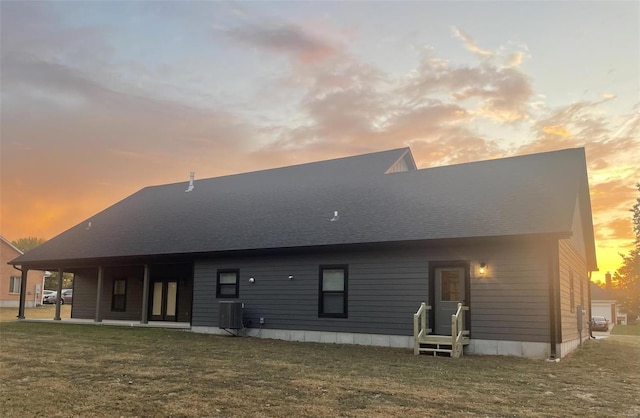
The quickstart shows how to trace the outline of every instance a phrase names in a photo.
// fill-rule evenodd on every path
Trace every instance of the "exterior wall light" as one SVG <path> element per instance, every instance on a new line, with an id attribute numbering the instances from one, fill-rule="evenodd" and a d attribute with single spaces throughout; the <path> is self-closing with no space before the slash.
<path id="1" fill-rule="evenodd" d="M 249 278 L 249 283 L 252 283 L 252 285 L 255 281 L 256 280 L 252 277 Z"/>
<path id="2" fill-rule="evenodd" d="M 293 275 L 289 275 L 288 278 L 288 279 L 293 280 L 294 278 L 294 276 Z"/>
<path id="3" fill-rule="evenodd" d="M 479 270 L 479 274 L 483 276 L 486 274 L 487 270 L 487 266 L 485 262 L 481 262 L 480 265 Z"/>

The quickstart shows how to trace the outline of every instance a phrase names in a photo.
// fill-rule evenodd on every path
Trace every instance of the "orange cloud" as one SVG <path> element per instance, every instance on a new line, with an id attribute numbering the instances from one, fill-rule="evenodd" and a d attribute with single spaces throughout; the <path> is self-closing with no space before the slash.
<path id="1" fill-rule="evenodd" d="M 594 212 L 606 212 L 613 209 L 618 209 L 627 211 L 631 209 L 636 193 L 635 185 L 632 180 L 620 179 L 617 179 L 595 184 L 592 184 L 590 188 L 592 208 Z"/>
<path id="2" fill-rule="evenodd" d="M 490 51 L 479 47 L 474 38 L 467 33 L 456 27 L 452 27 L 452 31 L 454 36 L 462 40 L 467 50 L 482 57 L 492 57 L 494 54 Z"/>
<path id="3" fill-rule="evenodd" d="M 617 218 L 605 223 L 600 224 L 596 231 L 596 236 L 598 240 L 618 239 L 623 240 L 630 240 L 634 237 L 631 218 L 628 218 Z"/>
<path id="4" fill-rule="evenodd" d="M 543 132 L 547 134 L 564 137 L 570 137 L 571 135 L 570 131 L 566 128 L 562 126 L 556 125 L 552 125 L 554 126 L 544 126 L 543 128 Z"/>

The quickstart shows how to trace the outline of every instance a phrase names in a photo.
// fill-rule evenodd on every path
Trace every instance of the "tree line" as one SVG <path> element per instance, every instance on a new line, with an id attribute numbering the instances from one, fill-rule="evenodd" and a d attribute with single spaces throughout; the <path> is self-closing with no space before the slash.
<path id="1" fill-rule="evenodd" d="M 613 277 L 614 281 L 614 290 L 617 301 L 620 305 L 623 312 L 627 313 L 628 320 L 633 321 L 640 316 L 640 182 L 636 186 L 639 193 L 635 203 L 631 210 L 633 222 L 633 228 L 635 236 L 634 248 L 626 254 L 620 254 L 623 260 L 623 264 L 615 273 Z"/>
<path id="2" fill-rule="evenodd" d="M 18 249 L 25 253 L 46 242 L 46 239 L 38 237 L 29 236 L 29 237 L 20 238 L 10 242 Z M 58 276 L 58 271 L 52 271 L 50 276 L 45 278 L 44 289 L 51 290 L 57 290 Z M 73 288 L 73 273 L 63 273 L 62 288 Z"/>

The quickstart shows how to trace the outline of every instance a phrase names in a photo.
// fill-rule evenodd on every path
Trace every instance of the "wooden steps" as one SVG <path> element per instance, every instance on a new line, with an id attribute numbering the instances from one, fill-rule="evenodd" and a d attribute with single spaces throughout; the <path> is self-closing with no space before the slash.
<path id="1" fill-rule="evenodd" d="M 452 348 L 452 337 L 445 335 L 438 335 L 428 334 L 420 337 L 418 341 L 420 345 L 418 349 L 419 353 L 426 353 L 435 356 L 439 353 L 443 353 L 452 356 L 453 351 Z M 462 344 L 465 345 L 469 344 L 469 337 L 463 337 Z"/>
<path id="2" fill-rule="evenodd" d="M 469 310 L 469 307 L 458 303 L 458 308 L 455 314 L 451 316 L 451 335 L 437 335 L 431 334 L 432 330 L 428 325 L 427 316 L 427 312 L 431 310 L 431 307 L 422 302 L 417 312 L 413 315 L 414 335 L 414 354 L 417 355 L 421 353 L 430 353 L 435 356 L 439 353 L 443 353 L 455 358 L 463 356 L 463 347 L 469 344 L 469 331 L 464 329 L 464 312 Z"/>

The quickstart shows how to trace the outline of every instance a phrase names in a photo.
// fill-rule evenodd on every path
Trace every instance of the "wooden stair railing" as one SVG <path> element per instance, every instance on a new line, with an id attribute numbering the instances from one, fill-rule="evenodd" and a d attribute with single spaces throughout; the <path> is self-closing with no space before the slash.
<path id="1" fill-rule="evenodd" d="M 446 353 L 455 358 L 463 356 L 463 346 L 469 344 L 469 331 L 464 329 L 464 312 L 470 308 L 459 303 L 456 313 L 451 316 L 451 335 L 431 335 L 432 329 L 428 327 L 427 314 L 432 308 L 425 303 L 421 303 L 420 307 L 414 315 L 414 354 L 418 355 L 422 352 L 432 353 L 434 356 L 438 353 Z"/>
<path id="2" fill-rule="evenodd" d="M 417 355 L 420 353 L 420 340 L 426 335 L 430 334 L 432 330 L 429 328 L 427 328 L 427 311 L 431 309 L 431 306 L 426 305 L 425 303 L 421 303 L 421 305 L 417 312 L 414 315 L 414 354 Z"/>
<path id="3" fill-rule="evenodd" d="M 458 308 L 455 314 L 451 317 L 452 330 L 451 339 L 452 337 L 451 344 L 452 349 L 451 353 L 451 357 L 457 358 L 463 356 L 463 347 L 464 337 L 470 333 L 464 330 L 464 312 L 470 308 L 467 306 L 463 306 L 462 303 L 458 303 Z"/>

